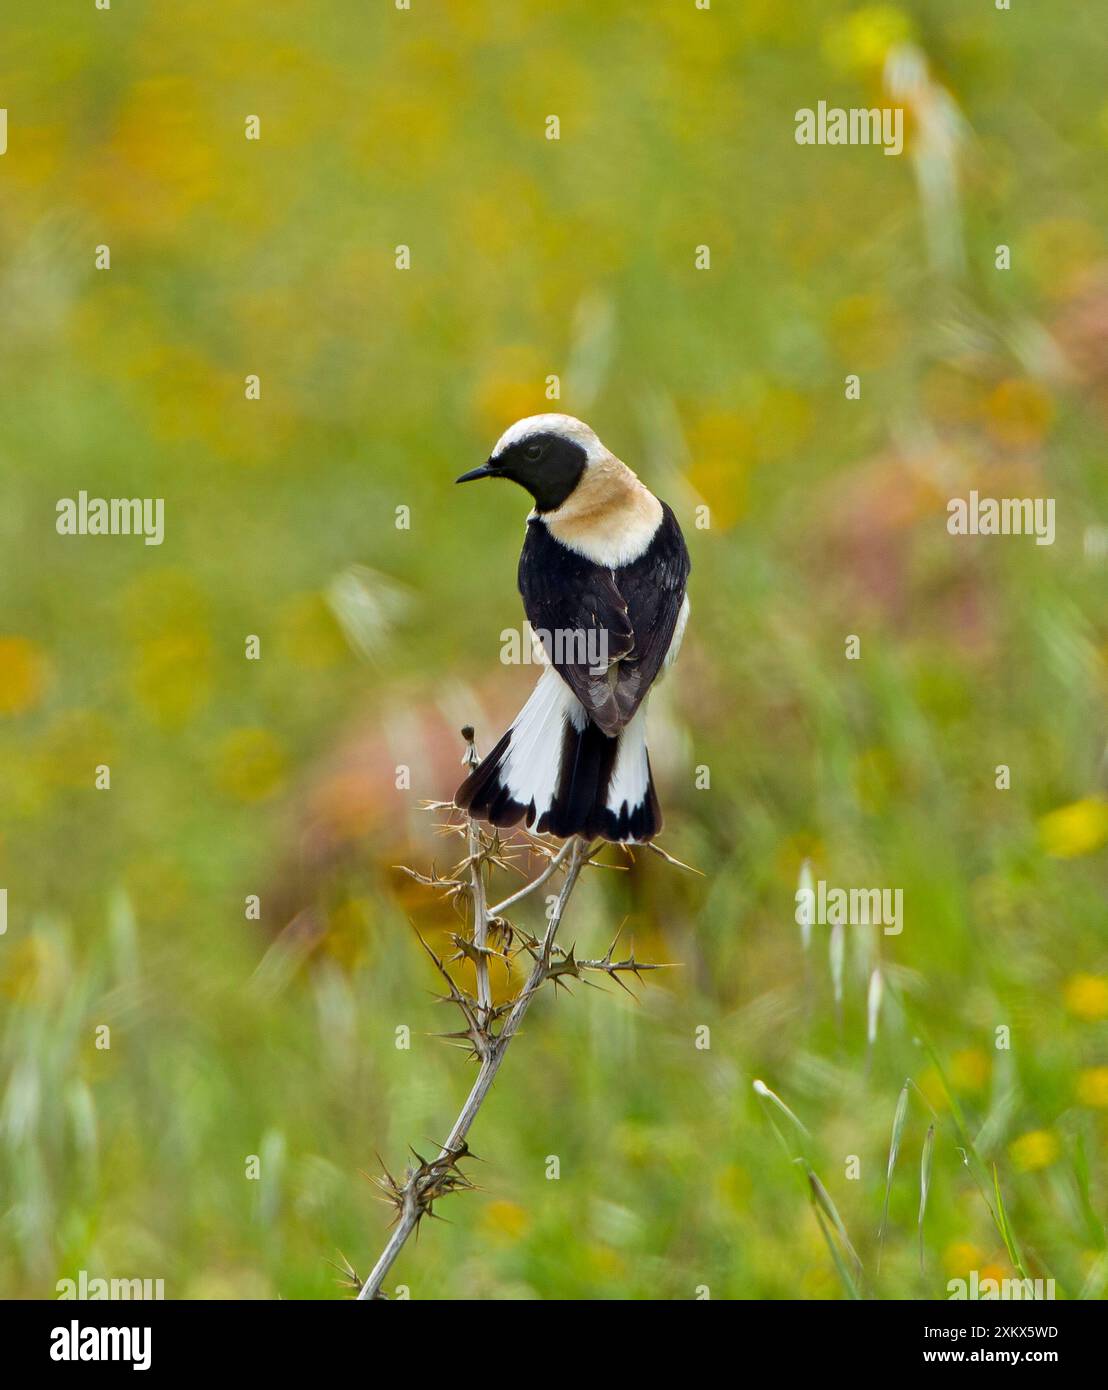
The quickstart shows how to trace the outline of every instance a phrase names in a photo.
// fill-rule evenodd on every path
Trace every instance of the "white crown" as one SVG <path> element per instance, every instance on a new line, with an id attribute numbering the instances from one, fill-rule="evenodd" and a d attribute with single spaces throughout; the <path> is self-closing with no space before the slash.
<path id="1" fill-rule="evenodd" d="M 590 460 L 603 455 L 606 451 L 593 430 L 582 421 L 566 414 L 548 413 L 523 418 L 509 427 L 500 438 L 494 448 L 491 457 L 495 459 L 504 451 L 521 442 L 532 435 L 546 433 L 558 435 L 570 440 L 584 448 Z"/>

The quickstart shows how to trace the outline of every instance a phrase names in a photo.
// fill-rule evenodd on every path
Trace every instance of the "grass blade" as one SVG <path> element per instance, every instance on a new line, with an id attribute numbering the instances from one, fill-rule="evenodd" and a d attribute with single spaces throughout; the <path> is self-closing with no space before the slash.
<path id="1" fill-rule="evenodd" d="M 998 1168 L 994 1162 L 993 1169 L 993 1186 L 996 1206 L 995 1219 L 1007 1249 L 1011 1262 L 1023 1280 L 1029 1277 L 1023 1263 L 1016 1239 L 1008 1218 L 999 1186 Z"/>
<path id="2" fill-rule="evenodd" d="M 920 1270 L 922 1274 L 925 1268 L 924 1251 L 924 1221 L 930 1184 L 935 1134 L 935 1126 L 933 1122 L 929 1127 L 925 1139 L 921 1157 L 920 1182 L 920 1201 L 918 1218 Z"/>
<path id="3" fill-rule="evenodd" d="M 1073 1154 L 1073 1165 L 1079 1202 L 1091 1242 L 1098 1248 L 1103 1249 L 1106 1243 L 1104 1226 L 1096 1212 L 1091 1195 L 1089 1169 L 1084 1134 L 1078 1133 L 1075 1140 Z"/>
<path id="4" fill-rule="evenodd" d="M 867 1044 L 871 1049 L 876 1042 L 881 1004 L 883 993 L 883 979 L 880 969 L 874 969 L 870 978 L 867 1001 Z"/>
<path id="5" fill-rule="evenodd" d="M 860 1301 L 861 1295 L 853 1278 L 842 1257 L 837 1245 L 832 1237 L 823 1214 L 818 1205 L 813 1205 L 818 1224 L 841 1280 L 850 1298 L 856 1301 Z"/>
<path id="6" fill-rule="evenodd" d="M 830 971 L 836 1010 L 840 1011 L 842 1006 L 845 950 L 845 934 L 842 924 L 836 924 L 832 928 L 830 936 L 829 951 Z"/>
<path id="7" fill-rule="evenodd" d="M 1100 1300 L 1108 1283 L 1108 1253 L 1103 1253 L 1094 1261 L 1087 1278 L 1078 1296 L 1080 1300 Z"/>
<path id="8" fill-rule="evenodd" d="M 810 1133 L 801 1121 L 782 1099 L 759 1079 L 755 1079 L 752 1084 L 753 1090 L 764 1102 L 768 1102 L 787 1118 L 805 1140 L 810 1140 Z M 791 1160 L 795 1156 L 792 1152 L 770 1113 L 768 1117 Z"/>
<path id="9" fill-rule="evenodd" d="M 840 1242 L 851 1258 L 856 1274 L 862 1274 L 862 1263 L 849 1237 L 844 1224 L 830 1195 L 813 1169 L 807 1167 L 807 1174 L 810 1196 L 817 1215 L 830 1221 L 838 1235 Z M 854 1288 L 854 1281 L 850 1280 L 850 1287 Z M 858 1297 L 856 1289 L 852 1296 Z"/>
<path id="10" fill-rule="evenodd" d="M 886 1180 L 882 1215 L 878 1235 L 878 1270 L 880 1262 L 887 1226 L 892 1178 L 906 1120 L 908 1107 L 910 1079 L 906 1079 L 899 1095 L 894 1115 L 887 1166 Z"/>
<path id="11" fill-rule="evenodd" d="M 800 931 L 802 947 L 805 953 L 809 950 L 815 911 L 815 892 L 810 860 L 805 858 L 800 868 L 797 892 L 797 896 L 800 901 L 796 915 Z"/>

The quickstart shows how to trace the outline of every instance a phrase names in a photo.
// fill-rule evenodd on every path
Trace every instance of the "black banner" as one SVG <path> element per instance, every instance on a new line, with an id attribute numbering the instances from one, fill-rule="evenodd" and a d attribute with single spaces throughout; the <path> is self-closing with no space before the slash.
<path id="1" fill-rule="evenodd" d="M 593 1369 L 608 1346 L 615 1361 L 627 1368 L 664 1328 L 679 1336 L 692 1333 L 696 1341 L 669 1343 L 678 1356 L 682 1345 L 695 1346 L 698 1361 L 705 1352 L 704 1338 L 719 1338 L 722 1357 L 757 1355 L 787 1369 L 880 1366 L 883 1373 L 909 1368 L 997 1365 L 1034 1369 L 1066 1367 L 1071 1374 L 1091 1360 L 1101 1344 L 1100 1310 L 1090 1302 L 954 1301 L 935 1303 L 774 1302 L 720 1304 L 686 1313 L 673 1304 L 663 1323 L 656 1308 L 647 1325 L 639 1326 L 633 1304 L 585 1313 L 579 1325 L 571 1309 L 541 1315 L 550 1333 L 536 1332 L 533 1319 L 502 1319 L 495 1334 L 498 1356 L 511 1355 L 514 1336 L 533 1348 L 535 1336 L 549 1335 L 560 1359 L 572 1354 L 574 1325 Z M 57 1368 L 79 1379 L 91 1372 L 133 1369 L 145 1376 L 204 1372 L 263 1373 L 330 1372 L 339 1366 L 376 1368 L 382 1336 L 411 1326 L 407 1320 L 431 1311 L 438 1330 L 446 1304 L 372 1307 L 354 1302 L 298 1303 L 69 1302 L 7 1302 L 2 1312 L 6 1364 L 37 1374 Z M 425 1373 L 435 1366 L 422 1342 L 412 1370 Z M 457 1355 L 442 1345 L 442 1362 L 458 1365 Z M 599 1336 L 599 1316 L 611 1335 Z"/>

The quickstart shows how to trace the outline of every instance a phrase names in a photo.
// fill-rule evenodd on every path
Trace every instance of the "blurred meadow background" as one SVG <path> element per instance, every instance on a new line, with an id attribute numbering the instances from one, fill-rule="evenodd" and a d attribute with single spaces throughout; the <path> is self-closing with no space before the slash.
<path id="1" fill-rule="evenodd" d="M 1096 7 L 954 0 L 542 3 L 132 4 L 90 4 L 7 13 L 0 80 L 9 147 L 0 160 L 0 883 L 8 894 L 0 942 L 0 1294 L 48 1298 L 66 1276 L 164 1278 L 167 1297 L 338 1297 L 338 1250 L 365 1276 L 384 1240 L 388 1215 L 365 1176 L 444 1135 L 473 1076 L 463 1056 L 429 1035 L 449 1026 L 412 926 L 446 950 L 453 912 L 392 867 L 446 868 L 456 852 L 419 803 L 453 794 L 467 721 L 486 750 L 524 699 L 536 672 L 500 664 L 501 633 L 522 621 L 513 579 L 528 500 L 514 488 L 452 489 L 515 417 L 553 407 L 580 415 L 676 509 L 693 552 L 692 619 L 678 671 L 651 706 L 665 849 L 703 871 L 689 876 L 648 855 L 580 885 L 563 936 L 600 955 L 621 921 L 639 957 L 676 963 L 627 996 L 591 990 L 538 1000 L 472 1134 L 481 1191 L 447 1200 L 388 1280 L 425 1298 L 753 1298 L 945 1298 L 951 1277 L 1054 1277 L 1060 1297 L 1104 1297 L 1108 1092 L 1104 741 L 1108 314 L 1106 41 Z M 805 860 L 816 880 L 904 890 L 903 934 L 815 926 L 805 951 L 793 901 Z M 904 107 L 906 151 L 797 146 L 794 112 L 818 103 Z M 92 496 L 165 498 L 165 541 L 56 535 L 55 504 L 83 489 Z M 946 503 L 969 492 L 1056 498 L 1057 538 L 949 536 Z M 862 1268 L 823 1234 L 794 1151 L 801 1149 L 835 1206 Z M 908 1086 L 880 1269 L 878 1238 L 894 1112 Z M 921 1255 L 917 1226 L 922 1151 L 936 1128 Z M 753 1082 L 760 1079 L 804 1122 L 808 1139 Z"/>

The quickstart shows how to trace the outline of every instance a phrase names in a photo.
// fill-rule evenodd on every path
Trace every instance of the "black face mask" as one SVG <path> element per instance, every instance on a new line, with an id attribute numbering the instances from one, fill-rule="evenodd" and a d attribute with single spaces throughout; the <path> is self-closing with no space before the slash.
<path id="1" fill-rule="evenodd" d="M 557 434 L 545 433 L 530 436 L 505 450 L 500 455 L 457 479 L 458 483 L 486 477 L 504 477 L 518 483 L 532 495 L 537 510 L 541 512 L 556 510 L 570 495 L 576 487 L 587 465 L 587 452 L 582 446 Z"/>

